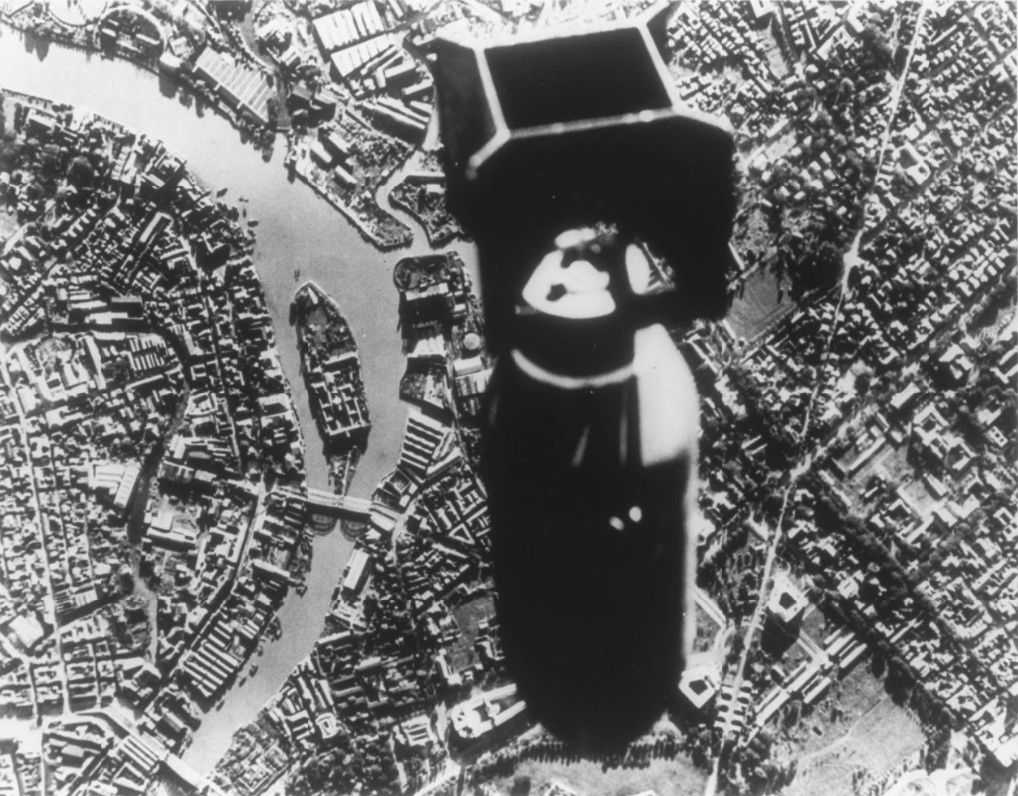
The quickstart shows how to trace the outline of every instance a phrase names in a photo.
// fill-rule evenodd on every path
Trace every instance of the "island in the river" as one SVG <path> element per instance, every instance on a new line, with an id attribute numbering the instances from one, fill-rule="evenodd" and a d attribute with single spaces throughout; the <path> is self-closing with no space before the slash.
<path id="1" fill-rule="evenodd" d="M 162 144 L 86 112 L 6 91 L 0 93 L 0 356 L 0 483 L 2 598 L 0 602 L 0 710 L 16 727 L 19 780 L 38 782 L 40 762 L 45 769 L 44 793 L 69 793 L 128 777 L 141 791 L 160 780 L 194 791 L 198 779 L 177 757 L 224 694 L 245 676 L 263 643 L 279 632 L 278 612 L 290 589 L 303 584 L 310 557 L 302 432 L 277 350 L 271 316 L 252 259 L 255 233 Z"/>
<path id="2" fill-rule="evenodd" d="M 217 0 L 210 2 L 101 3 L 43 0 L 26 3 L 0 2 L 0 20 L 25 33 L 25 43 L 43 58 L 51 40 L 128 61 L 159 76 L 161 90 L 201 113 L 208 107 L 224 117 L 269 158 L 274 145 L 285 143 L 287 174 L 304 182 L 342 213 L 365 239 L 382 251 L 411 245 L 415 231 L 388 209 L 388 182 L 426 138 L 432 122 L 432 84 L 424 49 L 436 28 L 465 15 L 462 10 L 451 14 L 442 4 L 420 10 L 402 2 L 376 3 L 372 0 L 341 4 L 266 0 L 255 7 L 243 0 Z M 405 200 L 414 187 L 405 185 L 393 198 L 394 205 L 423 221 L 434 241 L 433 218 L 443 217 L 441 238 L 447 240 L 458 231 L 445 210 L 441 187 L 430 186 L 411 202 Z"/>
<path id="3" fill-rule="evenodd" d="M 702 396 L 699 606 L 711 619 L 698 626 L 703 656 L 680 677 L 672 719 L 618 756 L 591 761 L 527 725 L 526 714 L 502 671 L 489 577 L 487 509 L 469 443 L 489 364 L 451 297 L 459 289 L 418 261 L 400 313 L 408 366 L 399 393 L 411 403 L 397 465 L 366 501 L 335 503 L 365 526 L 336 590 L 325 632 L 252 726 L 242 730 L 214 774 L 231 794 L 294 793 L 702 793 L 708 771 L 721 793 L 900 793 L 945 763 L 977 789 L 1003 793 L 1018 761 L 1015 544 L 1017 323 L 1015 319 L 1015 12 L 1000 3 L 682 3 L 660 29 L 677 94 L 738 127 L 742 194 L 732 243 L 748 268 L 727 322 L 679 337 Z M 233 214 L 155 142 L 24 98 L 8 103 L 0 161 L 0 332 L 0 510 L 0 706 L 17 739 L 0 750 L 0 787 L 26 794 L 201 789 L 177 757 L 210 700 L 240 681 L 256 646 L 274 630 L 279 595 L 302 577 L 308 510 L 294 494 L 302 478 L 301 444 L 244 233 Z M 287 82 L 285 109 L 303 164 L 369 215 L 384 197 L 387 168 L 420 142 L 430 115 L 416 32 L 465 15 L 508 25 L 511 5 L 542 26 L 561 21 L 569 3 L 436 3 L 418 17 L 401 0 L 307 3 L 278 1 L 223 29 L 257 37 Z M 47 19 L 57 10 L 99 9 L 105 32 L 82 28 L 125 48 L 153 31 L 135 5 L 11 0 L 2 7 Z M 225 104 L 248 72 L 228 48 L 199 38 L 180 68 L 205 70 L 208 94 Z M 342 127 L 359 118 L 406 144 L 364 153 Z M 198 4 L 152 2 L 145 14 L 184 8 L 200 28 Z M 437 186 L 405 207 L 430 214 Z M 218 18 L 247 3 L 209 2 Z M 169 37 L 185 53 L 190 37 Z"/>
<path id="4" fill-rule="evenodd" d="M 423 148 L 411 156 L 404 169 L 401 181 L 392 187 L 388 198 L 393 205 L 409 214 L 423 227 L 429 243 L 433 247 L 446 246 L 464 234 L 458 222 L 448 209 L 445 193 L 445 177 L 436 151 Z"/>
<path id="5" fill-rule="evenodd" d="M 358 458 L 366 447 L 371 424 L 367 400 L 362 379 L 360 360 L 356 344 L 347 322 L 341 313 L 338 304 L 313 282 L 306 282 L 297 291 L 291 305 L 291 321 L 297 328 L 302 371 L 311 407 L 329 462 L 332 485 L 337 492 L 345 492 Z"/>
<path id="6" fill-rule="evenodd" d="M 346 512 L 359 512 L 364 528 L 337 586 L 321 638 L 254 722 L 240 731 L 214 773 L 214 782 L 227 792 L 253 796 L 282 780 L 291 793 L 412 792 L 434 783 L 455 782 L 464 763 L 528 726 L 525 710 L 505 672 L 498 637 L 490 569 L 490 520 L 470 441 L 476 433 L 478 403 L 492 369 L 483 348 L 483 324 L 462 263 L 453 253 L 401 259 L 393 276 L 400 296 L 401 329 L 410 377 L 400 391 L 411 402 L 396 466 L 375 488 L 370 500 L 343 503 Z M 429 389 L 416 390 L 424 366 Z M 498 708 L 497 721 L 484 718 Z"/>

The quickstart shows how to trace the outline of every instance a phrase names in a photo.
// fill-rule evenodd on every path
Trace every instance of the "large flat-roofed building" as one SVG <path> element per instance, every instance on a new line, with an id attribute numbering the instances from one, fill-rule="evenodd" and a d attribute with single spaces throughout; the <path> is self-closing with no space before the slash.
<path id="1" fill-rule="evenodd" d="M 374 37 L 384 32 L 385 25 L 373 0 L 364 0 L 349 7 L 332 12 L 312 20 L 312 28 L 315 38 L 324 54 L 330 53 L 357 42 Z"/>
<path id="2" fill-rule="evenodd" d="M 679 692 L 681 696 L 690 707 L 698 713 L 705 711 L 714 700 L 719 692 L 720 684 L 716 668 L 707 664 L 694 667 L 689 667 L 683 672 L 679 682 Z"/>
<path id="3" fill-rule="evenodd" d="M 383 59 L 386 53 L 391 51 L 398 43 L 398 37 L 392 34 L 386 34 L 358 42 L 332 52 L 329 56 L 332 77 L 338 81 L 347 79 L 368 68 L 377 61 Z"/>
<path id="4" fill-rule="evenodd" d="M 354 595 L 360 592 L 370 574 L 371 568 L 371 560 L 369 555 L 358 547 L 351 556 L 344 575 L 342 588 L 345 593 Z"/>
<path id="5" fill-rule="evenodd" d="M 222 17 L 234 17 L 240 19 L 251 10 L 251 0 L 209 0 L 208 5 L 213 12 Z"/>
<path id="6" fill-rule="evenodd" d="M 312 21 L 312 30 L 323 56 L 330 64 L 332 78 L 337 81 L 344 81 L 369 68 L 374 68 L 398 53 L 400 38 L 398 34 L 387 31 L 376 4 L 373 0 L 363 0 L 345 8 L 328 13 Z"/>
<path id="7" fill-rule="evenodd" d="M 194 67 L 195 73 L 213 83 L 221 96 L 235 109 L 252 117 L 264 125 L 269 122 L 268 103 L 274 92 L 261 71 L 236 62 L 230 57 L 207 46 L 197 58 Z"/>

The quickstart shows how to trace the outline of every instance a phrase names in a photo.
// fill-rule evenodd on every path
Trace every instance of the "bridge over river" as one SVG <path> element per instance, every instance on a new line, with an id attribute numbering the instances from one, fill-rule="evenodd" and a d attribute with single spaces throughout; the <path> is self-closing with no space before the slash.
<path id="1" fill-rule="evenodd" d="M 269 159 L 240 140 L 239 133 L 211 111 L 199 116 L 194 108 L 165 93 L 157 77 L 129 63 L 53 44 L 41 47 L 0 23 L 0 86 L 85 108 L 163 142 L 211 189 L 227 188 L 226 202 L 244 200 L 249 217 L 259 221 L 255 262 L 264 287 L 285 374 L 290 382 L 307 446 L 308 481 L 318 494 L 328 488 L 328 470 L 302 380 L 296 335 L 288 316 L 297 269 L 339 302 L 360 350 L 365 389 L 373 423 L 366 453 L 360 459 L 350 491 L 355 495 L 370 495 L 378 481 L 396 465 L 407 409 L 397 396 L 404 362 L 397 325 L 397 295 L 391 279 L 392 267 L 400 258 L 432 251 L 426 243 L 386 254 L 379 253 L 334 209 L 303 184 L 288 182 L 283 164 L 284 142 L 279 138 Z M 234 731 L 250 721 L 312 647 L 319 634 L 336 585 L 353 546 L 342 533 L 332 532 L 315 537 L 312 567 L 303 598 L 292 589 L 281 611 L 282 637 L 266 643 L 255 674 L 229 692 L 222 708 L 206 717 L 183 759 L 201 773 L 208 772 L 225 750 Z M 477 258 L 471 245 L 454 246 L 474 274 Z M 342 506 L 360 517 L 361 503 L 345 500 Z M 415 225 L 418 241 L 425 241 L 422 230 Z"/>

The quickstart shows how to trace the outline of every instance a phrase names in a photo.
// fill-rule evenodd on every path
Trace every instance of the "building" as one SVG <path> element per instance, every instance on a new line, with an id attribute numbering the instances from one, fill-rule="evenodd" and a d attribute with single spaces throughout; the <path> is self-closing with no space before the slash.
<path id="1" fill-rule="evenodd" d="M 312 32 L 324 56 L 349 45 L 377 36 L 385 31 L 384 23 L 373 0 L 363 1 L 318 17 L 312 21 Z"/>
<path id="2" fill-rule="evenodd" d="M 194 65 L 194 73 L 212 84 L 219 94 L 229 106 L 264 125 L 269 123 L 268 103 L 275 94 L 261 71 L 236 62 L 228 55 L 219 52 L 210 46 L 206 46 L 199 55 Z"/>
<path id="3" fill-rule="evenodd" d="M 784 572 L 777 572 L 774 578 L 774 582 L 768 602 L 766 614 L 769 620 L 773 619 L 781 628 L 797 632 L 808 605 L 806 597 Z"/>
<path id="4" fill-rule="evenodd" d="M 505 740 L 526 727 L 525 709 L 527 704 L 517 697 L 515 683 L 485 692 L 458 704 L 451 708 L 448 715 L 450 732 L 454 740 L 462 744 L 474 747 Z"/>
<path id="5" fill-rule="evenodd" d="M 349 596 L 359 594 L 364 587 L 370 575 L 372 562 L 369 554 L 358 546 L 351 556 L 346 568 L 342 584 L 343 592 Z"/>
<path id="6" fill-rule="evenodd" d="M 774 575 L 774 582 L 767 605 L 761 641 L 766 650 L 776 653 L 785 651 L 797 638 L 808 603 L 804 595 L 785 573 L 779 572 Z"/>
<path id="7" fill-rule="evenodd" d="M 683 672 L 679 682 L 679 694 L 688 706 L 696 713 L 703 713 L 713 704 L 720 687 L 716 666 L 701 665 L 686 668 Z"/>
<path id="8" fill-rule="evenodd" d="M 251 9 L 251 0 L 209 0 L 208 5 L 213 13 L 222 18 L 233 18 L 242 19 Z"/>

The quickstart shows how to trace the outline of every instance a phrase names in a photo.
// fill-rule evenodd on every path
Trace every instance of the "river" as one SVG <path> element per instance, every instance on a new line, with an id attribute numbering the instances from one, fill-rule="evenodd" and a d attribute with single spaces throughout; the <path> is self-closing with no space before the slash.
<path id="1" fill-rule="evenodd" d="M 228 188 L 226 200 L 246 199 L 249 217 L 258 220 L 255 262 L 265 290 L 283 366 L 293 391 L 306 443 L 310 485 L 327 489 L 327 468 L 302 381 L 295 332 L 288 322 L 289 303 L 297 285 L 293 271 L 300 269 L 300 280 L 313 279 L 339 303 L 359 346 L 365 386 L 373 424 L 366 454 L 361 458 L 350 493 L 366 497 L 396 462 L 407 407 L 398 400 L 398 383 L 404 365 L 398 332 L 396 292 L 391 279 L 392 266 L 401 257 L 430 250 L 419 226 L 413 248 L 382 254 L 362 239 L 356 229 L 306 185 L 288 182 L 282 163 L 284 143 L 279 140 L 269 161 L 251 146 L 242 144 L 238 132 L 209 110 L 200 118 L 194 109 L 160 93 L 158 78 L 129 63 L 50 44 L 42 57 L 30 49 L 21 35 L 0 24 L 0 86 L 88 109 L 136 131 L 164 141 L 170 151 L 185 158 L 190 169 L 211 189 Z M 313 561 L 304 598 L 291 593 L 281 610 L 282 638 L 266 643 L 257 674 L 228 693 L 223 709 L 209 713 L 184 759 L 201 772 L 207 772 L 227 747 L 233 731 L 251 720 L 317 640 L 334 586 L 349 555 L 352 544 L 337 531 L 315 538 Z M 476 255 L 472 246 L 460 243 L 456 248 L 476 279 Z"/>

